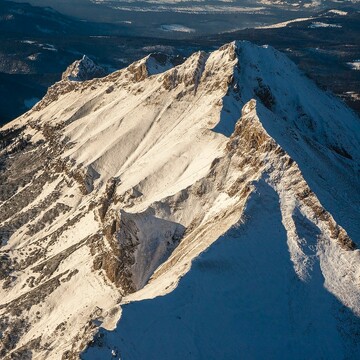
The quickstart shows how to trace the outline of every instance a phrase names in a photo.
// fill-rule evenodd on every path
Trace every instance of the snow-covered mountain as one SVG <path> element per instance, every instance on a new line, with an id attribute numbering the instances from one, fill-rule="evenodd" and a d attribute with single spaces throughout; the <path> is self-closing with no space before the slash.
<path id="1" fill-rule="evenodd" d="M 360 354 L 358 336 L 360 329 L 360 255 L 356 245 L 360 238 L 359 216 L 360 212 L 360 119 L 338 99 L 320 90 L 283 55 L 269 46 L 258 47 L 247 42 L 232 42 L 211 53 L 197 52 L 176 67 L 160 56 L 149 56 L 101 79 L 74 81 L 67 76 L 50 88 L 47 94 L 32 110 L 1 129 L 1 171 L 0 200 L 1 228 L 0 353 L 3 358 L 70 359 L 103 359 L 111 356 L 126 359 L 160 358 L 203 359 L 226 357 L 263 358 L 266 354 L 273 358 L 357 358 Z"/>

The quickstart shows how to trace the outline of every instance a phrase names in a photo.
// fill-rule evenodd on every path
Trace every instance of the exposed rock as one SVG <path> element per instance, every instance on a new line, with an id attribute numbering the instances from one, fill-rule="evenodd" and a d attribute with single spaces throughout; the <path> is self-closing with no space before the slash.
<path id="1" fill-rule="evenodd" d="M 68 67 L 62 75 L 62 80 L 75 81 L 82 81 L 91 80 L 95 78 L 100 78 L 106 75 L 106 71 L 100 66 L 95 63 L 95 62 L 85 55 L 81 59 L 76 61 Z"/>

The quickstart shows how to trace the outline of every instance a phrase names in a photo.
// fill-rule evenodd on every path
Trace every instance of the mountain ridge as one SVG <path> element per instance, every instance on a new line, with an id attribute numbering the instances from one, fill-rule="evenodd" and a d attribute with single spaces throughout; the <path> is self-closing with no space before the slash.
<path id="1" fill-rule="evenodd" d="M 1 129 L 2 177 L 7 177 L 1 190 L 3 276 L 2 303 L 3 318 L 1 328 L 7 340 L 2 345 L 2 355 L 28 354 L 51 359 L 76 359 L 100 327 L 115 329 L 121 311 L 119 304 L 147 299 L 166 294 L 176 287 L 180 278 L 190 270 L 192 261 L 230 229 L 247 223 L 242 217 L 259 181 L 266 181 L 279 197 L 279 208 L 295 279 L 306 284 L 312 277 L 315 264 L 320 265 L 326 289 L 358 316 L 360 312 L 358 296 L 359 231 L 357 227 L 359 194 L 351 190 L 359 183 L 359 119 L 337 99 L 320 91 L 283 55 L 268 46 L 258 47 L 247 42 L 232 42 L 209 54 L 200 51 L 173 68 L 151 56 L 103 78 L 80 82 L 64 79 L 50 88 L 47 95 L 29 112 Z M 303 237 L 297 229 L 298 217 L 310 225 L 310 236 Z M 20 321 L 25 322 L 28 333 L 17 333 Z M 355 345 L 351 350 L 355 355 L 359 350 Z"/>

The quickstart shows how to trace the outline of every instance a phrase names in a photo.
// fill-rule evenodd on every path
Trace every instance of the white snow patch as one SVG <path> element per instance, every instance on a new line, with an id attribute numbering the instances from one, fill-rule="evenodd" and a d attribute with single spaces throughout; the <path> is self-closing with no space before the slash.
<path id="1" fill-rule="evenodd" d="M 338 24 L 332 24 L 321 22 L 313 22 L 310 26 L 309 24 L 309 28 L 314 28 L 312 29 L 319 28 L 342 28 L 342 25 Z"/>
<path id="2" fill-rule="evenodd" d="M 346 16 L 348 13 L 348 12 L 340 10 L 334 9 L 330 10 L 327 12 L 330 13 L 342 16 Z"/>
<path id="3" fill-rule="evenodd" d="M 347 65 L 348 65 L 354 70 L 355 70 L 359 71 L 360 69 L 360 60 L 356 60 L 352 62 L 348 62 Z"/>
<path id="4" fill-rule="evenodd" d="M 310 17 L 308 18 L 299 18 L 283 22 L 274 24 L 272 25 L 268 25 L 256 27 L 256 29 L 265 29 L 282 28 L 287 26 L 290 24 L 307 21 L 313 19 Z"/>
<path id="5" fill-rule="evenodd" d="M 195 32 L 195 30 L 191 28 L 187 27 L 183 25 L 177 24 L 166 24 L 160 26 L 160 29 L 167 32 L 177 32 L 190 33 Z"/>

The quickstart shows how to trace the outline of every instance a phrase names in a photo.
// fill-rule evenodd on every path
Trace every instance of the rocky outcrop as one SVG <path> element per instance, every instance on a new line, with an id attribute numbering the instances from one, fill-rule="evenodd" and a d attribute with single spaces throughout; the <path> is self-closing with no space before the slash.
<path id="1" fill-rule="evenodd" d="M 103 77 L 106 75 L 106 71 L 100 66 L 95 63 L 95 62 L 85 55 L 81 59 L 76 61 L 68 67 L 62 75 L 62 80 L 71 81 L 85 81 Z"/>

